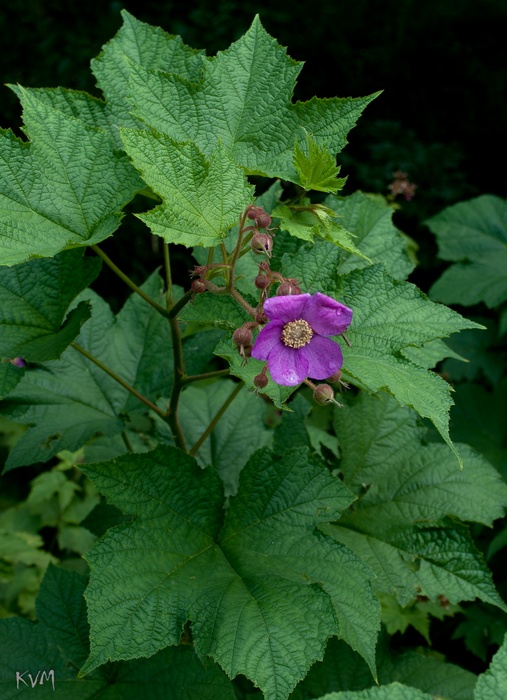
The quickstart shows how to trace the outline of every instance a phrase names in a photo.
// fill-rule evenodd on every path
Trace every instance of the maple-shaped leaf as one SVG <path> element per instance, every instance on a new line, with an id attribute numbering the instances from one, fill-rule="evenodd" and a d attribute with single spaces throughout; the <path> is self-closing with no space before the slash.
<path id="1" fill-rule="evenodd" d="M 329 153 L 325 147 L 320 147 L 307 133 L 307 141 L 305 150 L 296 141 L 294 152 L 294 166 L 299 176 L 299 180 L 298 184 L 307 191 L 312 190 L 335 193 L 345 185 L 346 178 L 337 178 L 340 168 L 336 163 L 335 158 Z"/>
<path id="2" fill-rule="evenodd" d="M 143 184 L 126 155 L 115 150 L 108 132 L 86 126 L 82 120 L 70 116 L 52 106 L 35 92 L 20 90 L 25 131 L 30 138 L 27 142 L 20 140 L 10 131 L 0 131 L 1 150 L 0 165 L 0 264 L 13 265 L 35 257 L 51 257 L 64 249 L 96 244 L 111 235 L 120 225 L 122 208 Z"/>
<path id="3" fill-rule="evenodd" d="M 220 140 L 229 154 L 250 173 L 298 182 L 299 178 L 293 162 L 295 142 L 303 147 L 306 132 L 310 133 L 316 144 L 335 154 L 347 144 L 346 136 L 366 106 L 378 93 L 362 98 L 313 99 L 307 102 L 291 103 L 292 93 L 302 65 L 288 57 L 285 50 L 266 32 L 257 16 L 246 34 L 217 56 L 202 62 L 202 77 L 198 82 L 131 61 L 130 100 L 135 104 L 134 115 L 153 128 L 179 142 L 193 142 L 208 158 Z"/>
<path id="4" fill-rule="evenodd" d="M 430 341 L 467 328 L 482 328 L 477 324 L 463 317 L 446 307 L 432 302 L 414 285 L 391 278 L 380 264 L 360 270 L 356 270 L 338 279 L 336 296 L 354 311 L 353 320 L 347 334 L 351 346 L 342 344 L 344 359 L 344 374 L 355 384 L 372 392 L 385 389 L 395 397 L 400 404 L 412 407 L 422 416 L 430 419 L 459 460 L 459 456 L 449 436 L 449 410 L 452 403 L 450 395 L 452 387 L 437 374 L 430 372 L 403 356 L 402 350 L 411 346 L 419 347 Z"/>
<path id="5" fill-rule="evenodd" d="M 458 304 L 467 306 L 483 302 L 490 308 L 496 307 L 507 299 L 507 202 L 498 197 L 490 195 L 483 196 L 448 207 L 438 214 L 426 221 L 427 226 L 435 233 L 439 247 L 439 257 L 454 262 L 433 285 L 430 291 L 431 298 L 451 304 Z"/>
<path id="6" fill-rule="evenodd" d="M 202 700 L 234 700 L 234 688 L 225 675 L 215 664 L 208 662 L 204 668 L 189 644 L 166 649 L 150 658 L 110 664 L 83 679 L 78 677 L 78 669 L 89 653 L 89 628 L 84 593 L 86 578 L 74 572 L 50 565 L 46 572 L 39 591 L 36 604 L 37 623 L 18 616 L 0 620 L 0 693 L 3 700 L 20 697 L 50 698 L 57 700 L 121 697 L 125 700 L 137 700 L 147 694 L 155 700 L 176 697 L 180 700 L 195 698 Z"/>
<path id="7" fill-rule="evenodd" d="M 89 673 L 109 659 L 128 659 L 152 654 L 179 641 L 184 623 L 190 619 L 195 649 L 201 657 L 211 655 L 231 678 L 243 673 L 262 689 L 268 700 L 283 700 L 323 653 L 327 637 L 338 634 L 363 655 L 374 669 L 374 649 L 379 621 L 379 606 L 370 589 L 368 569 L 346 548 L 338 547 L 315 528 L 319 523 L 337 518 L 352 499 L 347 489 L 312 459 L 307 450 L 292 450 L 277 459 L 265 448 L 254 454 L 241 473 L 238 495 L 232 498 L 224 515 L 221 482 L 213 469 L 202 470 L 194 459 L 176 448 L 160 446 L 150 453 L 124 456 L 109 462 L 83 466 L 83 470 L 110 502 L 136 519 L 111 529 L 86 556 L 92 571 L 86 595 L 91 627 L 92 649 L 82 673 Z"/>
<path id="8" fill-rule="evenodd" d="M 415 412 L 398 405 L 394 399 L 385 394 L 370 396 L 362 392 L 356 400 L 335 413 L 335 429 L 343 455 L 340 467 L 345 483 L 360 496 L 353 509 L 344 515 L 337 524 L 324 526 L 326 532 L 351 548 L 377 572 L 375 584 L 379 591 L 396 595 L 402 606 L 414 599 L 420 589 L 422 594 L 434 598 L 442 594 L 453 602 L 478 598 L 505 607 L 494 588 L 490 573 L 466 530 L 456 522 L 456 518 L 492 525 L 493 520 L 502 516 L 507 504 L 507 489 L 496 469 L 465 445 L 459 445 L 465 467 L 460 472 L 451 454 L 442 443 L 425 444 L 425 430 L 418 426 Z"/>
<path id="9" fill-rule="evenodd" d="M 160 70 L 190 81 L 198 81 L 201 75 L 204 52 L 190 48 L 184 44 L 180 36 L 170 35 L 159 27 L 155 27 L 138 20 L 125 10 L 121 10 L 123 25 L 114 37 L 103 48 L 99 56 L 91 62 L 92 71 L 97 79 L 98 86 L 104 93 L 106 100 L 106 112 L 108 120 L 116 125 L 141 128 L 143 124 L 131 114 L 132 104 L 129 98 L 129 63 L 142 64 L 147 69 Z"/>
<path id="10" fill-rule="evenodd" d="M 126 150 L 150 187 L 163 198 L 163 203 L 146 213 L 138 215 L 155 233 L 167 241 L 192 246 L 212 247 L 226 236 L 228 229 L 238 222 L 239 216 L 253 198 L 253 187 L 248 184 L 244 174 L 219 142 L 208 160 L 193 143 L 176 143 L 165 135 L 144 131 L 122 129 L 121 134 Z"/>
<path id="11" fill-rule="evenodd" d="M 4 404 L 2 411 L 18 422 L 31 425 L 10 452 L 6 465 L 7 469 L 48 460 L 63 449 L 75 451 L 93 438 L 103 437 L 110 449 L 114 447 L 113 441 L 126 427 L 127 414 L 139 412 L 143 405 L 117 382 L 73 347 L 69 347 L 58 361 L 50 361 L 28 371 Z M 92 317 L 83 326 L 76 342 L 132 386 L 152 400 L 169 393 L 172 380 L 172 364 L 170 359 L 171 337 L 167 321 L 154 309 L 136 294 L 132 295 L 115 318 L 106 302 L 89 289 L 77 299 L 89 300 L 92 305 Z M 143 286 L 143 291 L 156 300 L 160 299 L 161 281 L 158 273 L 154 273 Z M 86 455 L 93 454 L 94 446 L 93 441 L 85 450 Z"/>

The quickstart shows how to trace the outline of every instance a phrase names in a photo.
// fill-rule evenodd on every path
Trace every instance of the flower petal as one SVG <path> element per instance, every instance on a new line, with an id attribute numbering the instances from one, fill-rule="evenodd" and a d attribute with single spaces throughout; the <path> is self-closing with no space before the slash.
<path id="1" fill-rule="evenodd" d="M 271 321 L 261 330 L 254 342 L 251 352 L 251 356 L 259 360 L 267 360 L 268 356 L 272 349 L 278 347 L 278 344 L 281 348 L 285 347 L 281 338 L 281 335 L 285 324 L 281 321 Z"/>
<path id="2" fill-rule="evenodd" d="M 335 341 L 318 335 L 314 335 L 309 344 L 300 349 L 304 354 L 308 363 L 308 376 L 314 379 L 326 379 L 342 368 L 343 358 L 341 348 Z"/>
<path id="3" fill-rule="evenodd" d="M 311 298 L 311 294 L 307 294 L 290 295 L 276 296 L 267 299 L 264 304 L 264 310 L 268 318 L 272 320 L 282 321 L 284 324 L 301 318 L 305 318 L 303 314 L 305 306 Z"/>
<path id="4" fill-rule="evenodd" d="M 304 308 L 302 318 L 307 321 L 315 332 L 322 336 L 327 336 L 338 335 L 344 332 L 351 323 L 353 312 L 350 308 L 321 293 L 318 292 L 309 299 Z"/>
<path id="5" fill-rule="evenodd" d="M 302 348 L 296 349 L 284 346 L 282 342 L 281 347 L 274 347 L 268 358 L 268 366 L 272 379 L 278 384 L 285 386 L 294 386 L 300 384 L 308 375 L 308 360 Z"/>

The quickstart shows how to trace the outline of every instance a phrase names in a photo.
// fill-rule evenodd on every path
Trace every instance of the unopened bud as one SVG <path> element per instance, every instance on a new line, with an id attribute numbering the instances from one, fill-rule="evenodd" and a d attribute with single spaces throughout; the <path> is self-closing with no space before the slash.
<path id="1" fill-rule="evenodd" d="M 250 205 L 247 209 L 247 217 L 252 221 L 260 228 L 266 228 L 270 226 L 271 222 L 271 217 L 266 213 L 262 207 L 258 206 Z"/>
<path id="2" fill-rule="evenodd" d="M 255 321 L 256 319 L 257 324 L 262 325 L 268 323 L 268 318 L 264 311 L 261 311 L 256 314 Z"/>
<path id="3" fill-rule="evenodd" d="M 248 327 L 242 326 L 234 331 L 233 336 L 233 341 L 238 347 L 242 347 L 251 346 L 253 338 L 252 332 Z"/>
<path id="4" fill-rule="evenodd" d="M 257 288 L 262 290 L 266 289 L 269 285 L 271 281 L 269 277 L 264 274 L 260 274 L 255 278 L 254 283 Z"/>
<path id="5" fill-rule="evenodd" d="M 259 228 L 268 228 L 271 224 L 271 217 L 266 212 L 262 212 L 256 219 L 256 223 Z"/>
<path id="6" fill-rule="evenodd" d="M 273 247 L 273 240 L 269 234 L 257 232 L 254 235 L 251 240 L 251 247 L 254 252 L 258 254 L 266 254 L 269 256 Z"/>
<path id="7" fill-rule="evenodd" d="M 277 289 L 276 294 L 278 296 L 293 295 L 297 295 L 302 294 L 301 288 L 291 281 L 287 280 L 282 282 Z"/>
<path id="8" fill-rule="evenodd" d="M 331 402 L 335 402 L 333 389 L 327 384 L 318 384 L 313 393 L 313 397 L 316 402 L 320 405 L 326 405 Z"/>
<path id="9" fill-rule="evenodd" d="M 331 383 L 339 383 L 341 379 L 341 374 L 342 374 L 341 370 L 339 370 L 325 380 Z"/>
<path id="10" fill-rule="evenodd" d="M 191 288 L 193 292 L 198 293 L 202 293 L 206 291 L 206 284 L 200 279 L 196 279 L 191 282 Z"/>
<path id="11" fill-rule="evenodd" d="M 262 389 L 266 387 L 268 383 L 268 379 L 265 373 L 261 371 L 261 373 L 255 376 L 253 380 L 254 386 L 257 388 Z"/>
<path id="12" fill-rule="evenodd" d="M 12 364 L 20 368 L 22 368 L 26 366 L 26 363 L 23 358 L 19 357 L 18 357 L 11 359 L 11 364 Z"/>

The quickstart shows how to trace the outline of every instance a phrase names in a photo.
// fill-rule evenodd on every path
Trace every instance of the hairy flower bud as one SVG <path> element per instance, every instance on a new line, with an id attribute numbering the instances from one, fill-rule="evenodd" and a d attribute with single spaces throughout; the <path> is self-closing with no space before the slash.
<path id="1" fill-rule="evenodd" d="M 191 288 L 193 292 L 198 293 L 202 293 L 206 291 L 206 285 L 203 281 L 199 279 L 196 279 L 191 282 Z"/>
<path id="2" fill-rule="evenodd" d="M 244 347 L 251 346 L 253 338 L 252 332 L 248 327 L 242 326 L 234 331 L 233 336 L 233 342 L 239 347 Z"/>
<path id="3" fill-rule="evenodd" d="M 342 374 L 341 370 L 338 370 L 338 371 L 329 377 L 327 379 L 328 382 L 332 383 L 336 383 L 340 382 L 341 378 L 341 374 Z"/>
<path id="4" fill-rule="evenodd" d="M 273 240 L 269 234 L 257 232 L 254 235 L 251 240 L 251 247 L 254 252 L 258 254 L 266 254 L 269 256 L 273 247 Z"/>
<path id="5" fill-rule="evenodd" d="M 296 285 L 294 280 L 286 280 L 281 283 L 277 289 L 276 294 L 278 296 L 297 295 L 302 294 L 301 289 Z"/>
<path id="6" fill-rule="evenodd" d="M 255 320 L 256 319 L 257 324 L 262 325 L 267 324 L 268 322 L 268 318 L 264 312 L 265 311 L 261 311 L 256 314 Z"/>
<path id="7" fill-rule="evenodd" d="M 252 221 L 260 228 L 266 228 L 270 226 L 271 222 L 271 217 L 266 213 L 262 207 L 258 206 L 250 205 L 247 209 L 247 217 Z"/>
<path id="8" fill-rule="evenodd" d="M 335 402 L 334 399 L 334 392 L 332 388 L 327 384 L 318 384 L 313 393 L 313 397 L 316 402 L 320 405 L 325 405 L 331 402 Z"/>
<path id="9" fill-rule="evenodd" d="M 260 274 L 254 279 L 254 283 L 257 288 L 263 290 L 267 288 L 271 282 L 270 277 L 264 274 Z"/>
<path id="10" fill-rule="evenodd" d="M 257 388 L 262 389 L 266 387 L 268 383 L 268 379 L 265 373 L 261 371 L 261 373 L 255 376 L 253 380 L 254 386 Z"/>

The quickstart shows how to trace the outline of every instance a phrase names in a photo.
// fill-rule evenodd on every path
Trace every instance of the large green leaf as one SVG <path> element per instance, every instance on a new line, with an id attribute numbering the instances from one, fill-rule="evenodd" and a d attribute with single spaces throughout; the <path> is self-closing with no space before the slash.
<path id="1" fill-rule="evenodd" d="M 419 690 L 396 682 L 388 685 L 376 687 L 360 691 L 347 691 L 332 693 L 317 699 L 320 700 L 438 700 L 438 696 L 430 695 Z"/>
<path id="2" fill-rule="evenodd" d="M 272 434 L 264 425 L 264 402 L 243 388 L 220 420 L 213 432 L 200 447 L 196 455 L 198 462 L 203 466 L 212 465 L 218 472 L 223 480 L 226 496 L 237 493 L 239 474 L 253 452 L 270 442 Z M 179 418 L 189 448 L 196 443 L 224 403 L 235 389 L 236 385 L 229 379 L 202 386 L 191 386 L 181 396 L 179 408 Z"/>
<path id="3" fill-rule="evenodd" d="M 375 262 L 382 262 L 390 274 L 397 279 L 405 279 L 414 268 L 414 262 L 409 255 L 409 246 L 410 240 L 395 227 L 392 220 L 393 210 L 383 197 L 355 191 L 353 195 L 346 197 L 328 196 L 325 201 L 326 206 L 333 210 L 340 224 L 357 237 L 353 240 L 364 255 L 369 257 Z M 351 270 L 367 266 L 367 261 L 350 254 L 341 252 L 339 270 L 342 275 Z"/>
<path id="4" fill-rule="evenodd" d="M 312 662 L 321 657 L 328 636 L 339 634 L 374 667 L 374 649 L 379 617 L 378 605 L 371 593 L 368 569 L 346 548 L 338 547 L 315 529 L 320 522 L 335 519 L 351 501 L 350 491 L 313 461 L 306 450 L 294 450 L 276 459 L 266 448 L 254 454 L 241 473 L 238 495 L 232 498 L 224 517 L 221 483 L 213 469 L 201 470 L 195 460 L 176 448 L 160 446 L 146 455 L 127 455 L 112 461 L 82 467 L 109 502 L 136 516 L 135 522 L 112 528 L 87 555 L 92 571 L 86 595 L 93 640 L 90 656 L 82 672 L 88 673 L 109 659 L 125 659 L 149 655 L 179 641 L 183 624 L 191 619 L 194 644 L 200 656 L 211 655 L 232 678 L 242 672 L 262 689 L 267 699 L 286 698 L 293 686 L 305 675 Z"/>
<path id="5" fill-rule="evenodd" d="M 129 413 L 143 411 L 143 405 L 118 383 L 74 348 L 70 347 L 63 354 L 60 361 L 51 361 L 28 371 L 5 405 L 4 412 L 20 422 L 32 425 L 12 449 L 6 464 L 6 469 L 48 460 L 63 449 L 75 451 L 93 437 L 105 436 L 110 444 L 110 450 L 118 450 L 118 445 L 111 440 L 125 428 L 125 419 Z M 92 301 L 93 307 L 92 317 L 83 327 L 77 340 L 78 344 L 120 375 L 128 383 L 153 401 L 162 395 L 168 395 L 172 381 L 171 340 L 169 326 L 166 320 L 137 295 L 133 294 L 115 319 L 108 305 L 90 289 L 81 296 Z M 153 298 L 160 301 L 162 281 L 155 272 L 143 286 L 144 291 Z M 87 456 L 92 458 L 94 446 L 92 442 L 86 449 Z M 120 451 L 126 450 L 125 445 L 119 441 Z M 101 446 L 100 459 L 105 454 Z"/>
<path id="6" fill-rule="evenodd" d="M 9 131 L 0 131 L 1 148 L 0 169 L 0 264 L 13 265 L 35 257 L 51 257 L 64 249 L 95 244 L 110 236 L 119 226 L 121 218 L 120 210 L 142 186 L 142 182 L 125 155 L 115 150 L 108 132 L 86 126 L 83 121 L 54 108 L 34 92 L 21 90 L 25 128 L 30 140 L 25 142 L 18 139 Z"/>
<path id="7" fill-rule="evenodd" d="M 415 415 L 386 395 L 370 396 L 363 394 L 351 405 L 335 413 L 335 427 L 342 450 L 341 469 L 346 483 L 361 496 L 351 511 L 344 515 L 336 525 L 326 526 L 326 532 L 353 549 L 370 564 L 377 574 L 376 586 L 380 592 L 395 593 L 402 606 L 413 599 L 420 588 L 430 597 L 442 594 L 454 602 L 477 597 L 503 607 L 492 583 L 490 574 L 464 529 L 445 521 L 446 515 L 491 525 L 495 518 L 501 517 L 507 504 L 507 488 L 494 468 L 465 446 L 460 446 L 465 468 L 458 470 L 452 456 L 442 444 L 424 444 L 424 431 L 417 426 Z"/>
<path id="8" fill-rule="evenodd" d="M 230 682 L 215 664 L 209 663 L 204 668 L 189 645 L 163 650 L 151 658 L 110 664 L 85 678 L 78 678 L 79 667 L 87 657 L 89 629 L 85 601 L 83 597 L 86 579 L 76 573 L 50 566 L 45 574 L 37 600 L 37 624 L 21 618 L 0 619 L 0 691 L 2 700 L 32 697 L 59 700 L 90 700 L 94 698 L 135 700 L 147 694 L 155 700 L 172 698 L 184 700 L 232 700 L 235 696 Z"/>
<path id="9" fill-rule="evenodd" d="M 220 140 L 233 159 L 251 172 L 298 182 L 299 178 L 293 163 L 294 146 L 296 142 L 303 146 L 308 131 L 318 146 L 325 146 L 329 152 L 336 153 L 345 146 L 347 133 L 355 124 L 363 109 L 376 95 L 360 98 L 313 99 L 307 102 L 293 104 L 290 99 L 302 64 L 290 59 L 283 48 L 265 32 L 259 19 L 255 18 L 250 29 L 228 49 L 202 64 L 203 73 L 200 81 L 190 80 L 131 62 L 131 98 L 135 104 L 134 114 L 145 123 L 179 142 L 193 142 L 208 158 Z"/>
<path id="10" fill-rule="evenodd" d="M 506 639 L 499 650 L 493 658 L 489 670 L 479 676 L 477 683 L 475 694 L 475 700 L 504 700 L 507 694 L 507 641 Z"/>
<path id="11" fill-rule="evenodd" d="M 34 260 L 9 268 L 0 268 L 0 357 L 21 357 L 30 362 L 41 362 L 58 358 L 78 334 L 81 324 L 91 316 L 87 304 L 83 301 L 78 308 L 71 310 L 62 327 L 70 302 L 90 284 L 100 271 L 101 262 L 99 258 L 83 258 L 83 250 L 72 250 L 58 254 L 55 258 Z"/>
<path id="12" fill-rule="evenodd" d="M 425 295 L 412 284 L 393 280 L 379 265 L 351 272 L 340 280 L 337 292 L 343 302 L 354 311 L 352 323 L 347 333 L 351 346 L 343 345 L 344 365 L 344 375 L 354 383 L 373 392 L 384 389 L 393 395 L 400 404 L 414 408 L 421 416 L 430 418 L 443 438 L 459 458 L 449 436 L 449 410 L 452 403 L 450 396 L 451 388 L 441 377 L 422 368 L 403 357 L 402 351 L 410 346 L 417 347 L 437 338 L 445 337 L 462 329 L 481 327 L 444 306 L 429 301 Z"/>
<path id="13" fill-rule="evenodd" d="M 505 273 L 507 266 L 507 202 L 493 195 L 484 195 L 466 202 L 462 202 L 447 208 L 426 222 L 437 238 L 440 258 L 454 262 L 431 288 L 430 295 L 436 300 L 452 304 L 471 305 L 483 302 L 489 307 L 496 307 L 507 299 L 507 277 Z"/>
<path id="14" fill-rule="evenodd" d="M 154 27 L 138 20 L 125 10 L 122 10 L 123 25 L 114 38 L 105 45 L 100 55 L 91 62 L 92 70 L 106 98 L 106 109 L 109 120 L 119 126 L 140 127 L 142 123 L 131 114 L 132 106 L 129 96 L 129 62 L 140 64 L 149 69 L 165 71 L 190 81 L 198 81 L 202 70 L 203 52 L 192 49 L 182 43 L 181 37 L 169 35 L 159 27 Z"/>
<path id="15" fill-rule="evenodd" d="M 163 203 L 152 210 L 138 216 L 158 235 L 168 242 L 180 243 L 189 247 L 194 246 L 212 247 L 226 236 L 228 229 L 238 222 L 240 214 L 253 199 L 253 187 L 248 184 L 242 170 L 219 143 L 207 159 L 193 143 L 176 143 L 164 134 L 158 134 L 146 131 L 122 129 L 121 134 L 126 150 L 150 187 L 163 198 Z"/>

